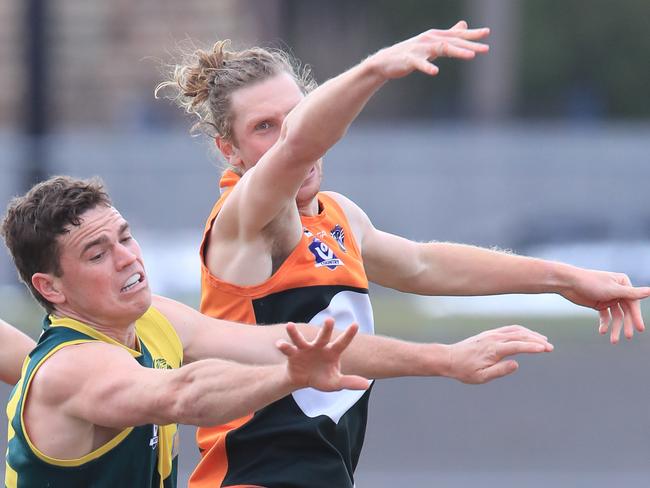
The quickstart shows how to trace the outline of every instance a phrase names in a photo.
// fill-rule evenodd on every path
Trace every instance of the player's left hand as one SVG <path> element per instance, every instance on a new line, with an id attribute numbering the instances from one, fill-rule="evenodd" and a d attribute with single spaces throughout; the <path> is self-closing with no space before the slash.
<path id="1" fill-rule="evenodd" d="M 316 338 L 312 341 L 307 341 L 292 322 L 286 325 L 286 329 L 292 343 L 285 341 L 278 341 L 277 347 L 287 358 L 287 371 L 292 382 L 296 385 L 304 387 L 312 387 L 324 391 L 335 391 L 343 389 L 363 390 L 369 388 L 369 380 L 360 376 L 342 374 L 340 360 L 342 354 L 352 341 L 358 330 L 358 324 L 352 324 L 341 334 L 336 339 L 331 340 L 334 327 L 334 319 L 328 318 L 324 323 Z"/>
<path id="2" fill-rule="evenodd" d="M 626 274 L 580 269 L 576 269 L 572 276 L 571 285 L 567 290 L 559 293 L 565 298 L 579 305 L 592 308 L 598 311 L 600 315 L 599 333 L 603 335 L 607 333 L 611 324 L 610 340 L 613 345 L 619 341 L 621 329 L 627 339 L 632 339 L 635 329 L 641 333 L 645 328 L 640 308 L 640 300 L 650 296 L 650 287 L 634 287 Z"/>
<path id="3" fill-rule="evenodd" d="M 401 78 L 417 70 L 433 77 L 438 74 L 439 68 L 431 62 L 440 57 L 456 58 L 468 60 L 473 59 L 476 55 L 488 52 L 489 46 L 481 41 L 489 35 L 489 28 L 469 29 L 466 21 L 460 21 L 448 29 L 430 29 L 416 36 L 383 49 L 368 58 L 385 80 Z"/>

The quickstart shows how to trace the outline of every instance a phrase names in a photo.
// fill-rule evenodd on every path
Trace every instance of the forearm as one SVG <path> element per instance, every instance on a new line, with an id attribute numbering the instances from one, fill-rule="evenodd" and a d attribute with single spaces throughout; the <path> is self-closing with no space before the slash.
<path id="1" fill-rule="evenodd" d="M 409 376 L 448 376 L 450 362 L 450 353 L 449 346 L 442 344 L 420 344 L 379 336 L 358 334 L 342 357 L 342 371 L 347 374 L 353 374 L 375 379 Z"/>
<path id="2" fill-rule="evenodd" d="M 437 344 L 419 344 L 396 339 L 359 333 L 355 336 L 350 345 L 342 355 L 342 371 L 346 374 L 353 374 L 375 379 L 404 376 L 434 376 L 445 375 L 449 359 L 448 346 Z M 233 326 L 221 335 L 223 340 L 232 341 L 232 346 L 227 348 L 232 354 L 229 359 L 249 364 L 285 364 L 286 358 L 274 345 L 280 340 L 288 341 L 288 336 L 284 325 L 277 325 L 250 327 Z M 307 340 L 314 340 L 321 328 L 307 324 L 298 324 L 297 327 Z M 342 331 L 336 330 L 333 335 L 337 337 Z M 345 327 L 350 324 L 338 324 Z"/>
<path id="3" fill-rule="evenodd" d="M 29 337 L 9 324 L 0 319 L 0 342 L 2 345 L 0 352 L 0 380 L 9 384 L 15 384 L 20 377 L 23 362 L 28 353 L 34 348 L 35 342 Z"/>
<path id="4" fill-rule="evenodd" d="M 222 424 L 251 413 L 287 395 L 298 386 L 291 383 L 284 364 L 265 366 L 253 366 L 212 359 L 208 359 L 185 366 L 174 372 L 175 376 L 173 389 L 177 398 L 173 422 L 203 426 Z"/>
<path id="5" fill-rule="evenodd" d="M 372 96 L 386 82 L 375 67 L 372 56 L 346 72 L 326 82 L 311 93 L 286 117 L 284 130 L 287 140 L 293 144 L 297 160 L 314 161 L 318 159 L 344 135 L 349 126 Z"/>
<path id="6" fill-rule="evenodd" d="M 405 281 L 404 291 L 426 295 L 488 295 L 512 293 L 560 293 L 571 287 L 571 278 L 576 268 L 565 264 L 527 257 L 519 256 L 510 253 L 465 245 L 445 243 L 428 243 L 419 245 L 418 272 L 412 279 Z"/>

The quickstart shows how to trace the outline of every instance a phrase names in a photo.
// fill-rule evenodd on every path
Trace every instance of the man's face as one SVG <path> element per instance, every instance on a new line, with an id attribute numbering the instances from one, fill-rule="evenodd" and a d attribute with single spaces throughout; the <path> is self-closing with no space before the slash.
<path id="1" fill-rule="evenodd" d="M 55 303 L 57 312 L 80 320 L 91 325 L 98 325 L 106 327 L 123 327 L 131 324 L 145 313 L 151 303 L 151 294 L 145 272 L 140 249 L 138 244 L 131 235 L 128 224 L 114 207 L 98 206 L 82 214 L 80 226 L 70 226 L 68 233 L 59 237 L 61 276 L 54 278 L 54 285 L 64 298 L 63 303 Z"/>
<path id="2" fill-rule="evenodd" d="M 234 140 L 232 144 L 233 157 L 230 158 L 230 162 L 240 166 L 243 172 L 251 169 L 279 138 L 283 121 L 287 114 L 305 97 L 292 77 L 287 73 L 283 72 L 271 78 L 238 90 L 231 95 L 231 110 L 234 115 L 232 125 Z M 307 176 L 299 192 L 297 200 L 312 198 L 319 189 L 322 176 L 322 160 L 314 161 L 314 167 Z"/>

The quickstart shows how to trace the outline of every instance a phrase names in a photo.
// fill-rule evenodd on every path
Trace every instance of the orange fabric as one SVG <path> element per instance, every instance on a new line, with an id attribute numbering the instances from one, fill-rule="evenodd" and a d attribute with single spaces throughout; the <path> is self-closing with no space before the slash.
<path id="1" fill-rule="evenodd" d="M 226 475 L 228 464 L 225 442 L 226 442 L 226 435 L 230 430 L 235 429 L 249 421 L 253 414 L 246 416 L 226 424 L 219 426 L 197 429 L 197 442 L 198 446 L 201 451 L 201 458 L 197 466 L 193 472 L 188 483 L 188 487 L 195 488 L 215 488 L 220 486 Z"/>
<path id="2" fill-rule="evenodd" d="M 226 170 L 222 175 L 219 183 L 219 187 L 223 190 L 229 188 L 234 187 L 241 177 L 237 174 L 231 170 Z"/>
<path id="3" fill-rule="evenodd" d="M 359 249 L 350 231 L 345 234 L 345 252 L 330 232 L 336 224 L 350 230 L 349 222 L 343 211 L 333 198 L 323 193 L 317 194 L 322 211 L 317 216 L 301 217 L 303 227 L 313 233 L 312 238 L 303 233 L 299 243 L 285 261 L 269 279 L 257 285 L 241 286 L 223 281 L 211 274 L 205 263 L 205 246 L 214 221 L 224 202 L 240 176 L 226 170 L 220 184 L 223 194 L 214 206 L 206 224 L 200 249 L 201 267 L 201 296 L 200 311 L 208 316 L 252 324 L 256 323 L 252 300 L 285 290 L 305 287 L 324 282 L 322 273 L 327 273 L 327 284 L 367 288 L 368 284 Z M 226 476 L 228 465 L 226 446 L 226 433 L 242 425 L 252 418 L 252 414 L 228 424 L 212 427 L 200 427 L 197 431 L 197 442 L 201 451 L 202 459 L 189 480 L 189 488 L 212 488 L 220 486 Z M 314 254 L 309 250 L 309 243 L 314 236 L 326 244 L 343 263 L 335 271 L 315 266 Z"/>

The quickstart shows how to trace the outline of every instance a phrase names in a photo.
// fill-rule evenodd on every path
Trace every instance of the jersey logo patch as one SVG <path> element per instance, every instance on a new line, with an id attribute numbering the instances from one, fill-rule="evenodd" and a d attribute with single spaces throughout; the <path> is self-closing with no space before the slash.
<path id="1" fill-rule="evenodd" d="M 154 360 L 154 368 L 157 369 L 172 369 L 172 368 L 167 362 L 164 358 L 158 358 Z"/>
<path id="2" fill-rule="evenodd" d="M 149 442 L 149 446 L 154 450 L 155 450 L 157 446 L 159 441 L 158 430 L 158 425 L 154 424 L 153 429 L 152 436 Z"/>
<path id="3" fill-rule="evenodd" d="M 314 240 L 309 244 L 309 249 L 315 258 L 315 267 L 328 267 L 331 271 L 344 264 L 325 243 L 314 237 Z"/>
<path id="4" fill-rule="evenodd" d="M 336 240 L 340 248 L 343 252 L 347 252 L 344 242 L 345 237 L 345 233 L 343 228 L 339 225 L 337 224 L 330 232 L 331 236 Z"/>

